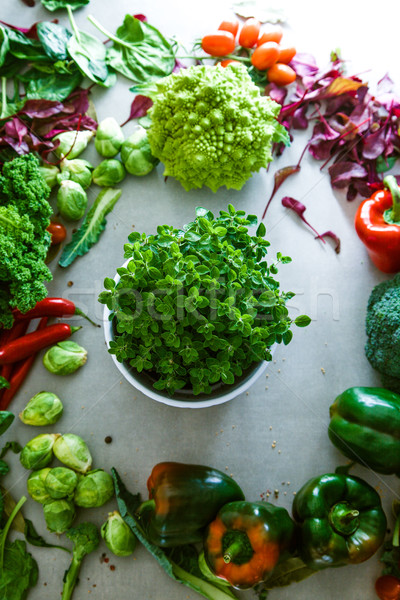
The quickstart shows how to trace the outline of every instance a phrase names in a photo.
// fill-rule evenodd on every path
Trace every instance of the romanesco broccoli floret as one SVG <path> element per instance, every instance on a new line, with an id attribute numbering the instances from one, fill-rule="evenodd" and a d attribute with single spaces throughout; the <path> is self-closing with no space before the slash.
<path id="1" fill-rule="evenodd" d="M 12 309 L 17 308 L 22 312 L 26 312 L 47 295 L 47 290 L 43 282 L 52 280 L 52 276 L 45 263 L 46 256 L 50 243 L 50 235 L 46 230 L 52 210 L 48 200 L 50 189 L 39 172 L 39 160 L 31 153 L 5 163 L 0 179 L 0 326 L 10 328 L 13 322 Z"/>
<path id="2" fill-rule="evenodd" d="M 222 186 L 239 190 L 249 178 L 272 160 L 271 148 L 275 141 L 288 141 L 287 130 L 276 121 L 281 107 L 267 96 L 261 96 L 259 88 L 254 84 L 243 65 L 224 67 L 218 66 L 193 66 L 166 77 L 157 84 L 157 93 L 152 96 L 154 104 L 150 111 L 151 123 L 148 134 L 152 154 L 165 164 L 164 175 L 176 178 L 186 190 L 207 186 L 214 192 Z"/>
<path id="3" fill-rule="evenodd" d="M 400 273 L 392 279 L 381 283 L 373 288 L 367 306 L 366 327 L 367 339 L 365 350 L 366 355 L 371 365 L 381 373 L 383 385 L 394 391 L 400 391 Z"/>

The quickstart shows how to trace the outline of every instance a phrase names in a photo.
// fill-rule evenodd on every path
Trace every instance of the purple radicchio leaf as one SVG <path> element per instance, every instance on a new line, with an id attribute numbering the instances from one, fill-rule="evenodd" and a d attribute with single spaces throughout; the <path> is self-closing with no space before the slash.
<path id="1" fill-rule="evenodd" d="M 149 109 L 153 105 L 153 101 L 149 97 L 142 95 L 137 95 L 134 99 L 131 105 L 129 117 L 121 125 L 121 127 L 133 119 L 140 118 L 146 115 Z"/>
<path id="2" fill-rule="evenodd" d="M 348 186 L 354 178 L 359 179 L 366 178 L 368 174 L 367 169 L 360 164 L 350 161 L 341 161 L 331 165 L 328 169 L 331 181 L 332 188 L 342 189 Z"/>
<path id="3" fill-rule="evenodd" d="M 283 105 L 288 91 L 286 87 L 279 86 L 274 83 L 269 83 L 265 88 L 265 95 L 269 96 L 273 100 L 279 104 Z"/>
<path id="4" fill-rule="evenodd" d="M 339 254 L 341 249 L 341 241 L 340 239 L 333 231 L 329 230 L 320 235 L 319 237 L 322 238 L 328 237 L 334 241 L 335 245 L 334 249 L 336 254 Z M 316 236 L 316 239 L 318 239 L 318 236 Z"/>
<path id="5" fill-rule="evenodd" d="M 320 239 L 324 243 L 326 243 L 324 239 L 315 229 L 304 217 L 304 213 L 306 209 L 306 206 L 302 204 L 302 203 L 291 197 L 283 197 L 281 202 L 283 206 L 294 211 L 305 224 L 316 234 L 316 238 Z"/>
<path id="6" fill-rule="evenodd" d="M 280 187 L 289 176 L 300 171 L 300 165 L 299 165 L 285 167 L 275 172 L 274 177 L 274 186 L 270 197 L 264 210 L 262 217 L 264 219 L 270 204 L 273 198 Z"/>

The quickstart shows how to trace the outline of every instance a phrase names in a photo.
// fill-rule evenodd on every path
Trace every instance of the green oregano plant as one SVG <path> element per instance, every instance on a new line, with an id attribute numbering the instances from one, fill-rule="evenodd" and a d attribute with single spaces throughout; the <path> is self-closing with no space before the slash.
<path id="1" fill-rule="evenodd" d="M 119 282 L 107 277 L 104 282 L 105 291 L 100 294 L 99 301 L 110 309 L 114 328 L 114 340 L 110 342 L 109 352 L 139 372 L 148 371 L 154 381 L 154 388 L 167 391 L 171 395 L 182 387 L 190 388 L 195 395 L 212 392 L 212 385 L 219 383 L 231 384 L 248 369 L 263 360 L 271 360 L 271 346 L 276 343 L 288 344 L 292 338 L 291 324 L 302 327 L 310 324 L 310 318 L 303 314 L 292 321 L 284 304 L 295 294 L 280 291 L 278 282 L 274 277 L 278 271 L 278 264 L 291 263 L 291 258 L 278 254 L 275 262 L 269 264 L 265 259 L 269 242 L 264 237 L 266 230 L 264 224 L 260 224 L 254 236 L 248 234 L 248 226 L 257 225 L 257 217 L 236 209 L 230 204 L 227 211 L 221 211 L 218 218 L 205 208 L 196 208 L 196 220 L 179 229 L 166 225 L 159 225 L 156 235 L 134 232 L 129 235 L 129 242 L 124 247 L 127 265 L 117 269 Z"/>

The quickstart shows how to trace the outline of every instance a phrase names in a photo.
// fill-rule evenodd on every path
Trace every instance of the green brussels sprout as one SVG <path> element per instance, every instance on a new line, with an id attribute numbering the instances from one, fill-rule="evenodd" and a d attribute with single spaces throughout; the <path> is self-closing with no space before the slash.
<path id="1" fill-rule="evenodd" d="M 78 482 L 78 475 L 71 469 L 64 467 L 57 467 L 50 469 L 44 484 L 46 490 L 52 499 L 58 499 L 71 497 L 75 489 Z"/>
<path id="2" fill-rule="evenodd" d="M 71 527 L 76 515 L 74 504 L 70 500 L 64 499 L 56 499 L 50 501 L 43 505 L 44 516 L 48 530 L 57 534 L 61 534 Z"/>
<path id="3" fill-rule="evenodd" d="M 126 169 L 130 174 L 138 176 L 144 176 L 151 172 L 160 161 L 152 155 L 148 141 L 147 132 L 144 128 L 139 126 L 133 134 L 122 144 L 121 151 L 121 159 L 124 164 Z"/>
<path id="4" fill-rule="evenodd" d="M 116 156 L 118 153 L 124 140 L 124 136 L 121 128 L 117 122 L 113 117 L 108 117 L 100 123 L 97 129 L 95 139 L 95 148 L 100 155 L 108 158 Z"/>
<path id="5" fill-rule="evenodd" d="M 44 468 L 38 471 L 33 471 L 28 478 L 27 483 L 27 490 L 32 499 L 39 503 L 44 504 L 52 498 L 47 491 L 45 487 L 45 481 L 48 474 L 51 470 L 50 468 Z"/>
<path id="6" fill-rule="evenodd" d="M 92 458 L 88 447 L 85 441 L 80 437 L 72 433 L 68 433 L 58 437 L 53 448 L 54 454 L 58 460 L 70 468 L 81 473 L 86 473 L 90 468 L 92 464 Z"/>
<path id="7" fill-rule="evenodd" d="M 54 150 L 54 152 L 58 157 L 63 158 L 67 156 L 69 160 L 76 158 L 83 152 L 94 135 L 94 131 L 83 130 L 85 131 L 66 131 L 59 134 L 52 138 L 52 143 L 60 139 L 60 143 Z"/>
<path id="8" fill-rule="evenodd" d="M 85 212 L 87 205 L 87 197 L 86 193 L 80 184 L 70 180 L 65 180 L 61 182 L 57 195 L 57 207 L 62 217 L 69 221 L 73 221 L 81 219 Z"/>
<path id="9" fill-rule="evenodd" d="M 91 183 L 93 166 L 88 161 L 81 159 L 74 159 L 70 160 L 65 158 L 60 162 L 61 172 L 57 177 L 57 182 L 60 183 L 65 180 L 71 180 L 81 185 L 84 190 L 89 187 Z"/>
<path id="10" fill-rule="evenodd" d="M 20 454 L 20 463 L 27 469 L 38 470 L 47 466 L 51 461 L 53 457 L 53 448 L 56 440 L 60 438 L 60 434 L 41 434 L 30 440 L 26 445 L 25 445 Z"/>
<path id="11" fill-rule="evenodd" d="M 136 546 L 137 539 L 129 527 L 122 518 L 118 511 L 109 514 L 107 521 L 101 526 L 101 535 L 110 551 L 117 556 L 128 556 L 132 554 Z"/>
<path id="12" fill-rule="evenodd" d="M 90 471 L 85 477 L 80 478 L 77 485 L 74 496 L 74 501 L 76 505 L 86 508 L 100 507 L 113 497 L 114 493 L 114 489 L 112 477 L 108 473 L 101 469 Z"/>
<path id="13" fill-rule="evenodd" d="M 41 174 L 47 184 L 50 188 L 54 187 L 58 182 L 57 177 L 60 173 L 59 168 L 55 165 L 51 165 L 43 164 L 38 168 Z"/>
<path id="14" fill-rule="evenodd" d="M 43 359 L 43 364 L 48 371 L 57 375 L 66 375 L 74 373 L 78 369 L 86 363 L 87 357 L 87 351 L 75 342 L 67 340 L 60 342 L 45 352 Z"/>
<path id="15" fill-rule="evenodd" d="M 93 183 L 100 186 L 105 186 L 110 187 L 115 185 L 122 181 L 126 177 L 126 172 L 123 164 L 117 159 L 106 159 L 99 164 L 93 171 Z"/>
<path id="16" fill-rule="evenodd" d="M 19 415 L 20 420 L 27 425 L 38 426 L 44 426 L 53 424 L 57 422 L 61 416 L 63 411 L 63 404 L 56 394 L 44 391 L 42 391 L 32 397 L 24 409 Z"/>

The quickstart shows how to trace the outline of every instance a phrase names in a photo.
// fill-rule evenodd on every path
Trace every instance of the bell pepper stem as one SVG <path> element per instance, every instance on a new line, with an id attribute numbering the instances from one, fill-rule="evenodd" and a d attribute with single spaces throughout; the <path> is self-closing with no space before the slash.
<path id="1" fill-rule="evenodd" d="M 358 527 L 359 523 L 358 516 L 359 518 L 359 511 L 353 508 L 346 502 L 339 502 L 331 508 L 329 515 L 329 520 L 334 530 L 341 535 L 349 535 L 355 531 Z"/>
<path id="2" fill-rule="evenodd" d="M 388 175 L 383 179 L 384 186 L 388 189 L 391 194 L 393 203 L 392 208 L 387 210 L 384 215 L 385 221 L 389 223 L 400 224 L 400 188 L 395 177 L 392 175 Z"/>
<path id="3" fill-rule="evenodd" d="M 228 564 L 242 551 L 243 547 L 242 543 L 240 539 L 239 539 L 235 541 L 225 550 L 223 557 L 224 563 Z"/>

